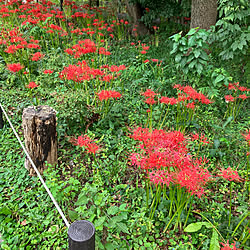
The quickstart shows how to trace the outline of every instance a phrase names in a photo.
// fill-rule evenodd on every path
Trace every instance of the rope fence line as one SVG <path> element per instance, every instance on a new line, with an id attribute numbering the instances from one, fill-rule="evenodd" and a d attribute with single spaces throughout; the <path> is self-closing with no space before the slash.
<path id="1" fill-rule="evenodd" d="M 64 214 L 59 206 L 57 202 L 50 191 L 42 177 L 34 163 L 28 153 L 20 138 L 17 133 L 8 116 L 5 110 L 1 104 L 0 102 L 0 107 L 3 112 L 13 131 L 27 157 L 35 171 L 40 180 L 44 187 L 51 199 L 55 206 L 62 218 L 64 222 L 69 229 L 70 225 Z"/>

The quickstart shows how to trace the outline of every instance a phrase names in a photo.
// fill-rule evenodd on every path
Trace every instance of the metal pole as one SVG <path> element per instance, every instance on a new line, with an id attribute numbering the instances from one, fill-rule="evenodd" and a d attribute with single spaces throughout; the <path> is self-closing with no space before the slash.
<path id="1" fill-rule="evenodd" d="M 80 220 L 72 223 L 69 228 L 68 231 L 69 250 L 95 250 L 95 229 L 94 225 L 90 222 L 85 220 Z"/>
<path id="2" fill-rule="evenodd" d="M 2 114 L 2 110 L 0 106 L 0 129 L 2 129 L 4 125 L 3 117 Z"/>

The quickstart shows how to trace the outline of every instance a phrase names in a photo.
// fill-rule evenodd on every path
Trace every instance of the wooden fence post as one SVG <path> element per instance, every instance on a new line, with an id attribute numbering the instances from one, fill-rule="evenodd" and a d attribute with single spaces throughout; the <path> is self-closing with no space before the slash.
<path id="1" fill-rule="evenodd" d="M 69 250 L 95 250 L 95 229 L 94 225 L 90 222 L 85 220 L 80 220 L 72 223 L 69 228 L 68 231 Z"/>
<path id="2" fill-rule="evenodd" d="M 36 106 L 38 107 L 30 106 L 23 110 L 22 120 L 22 124 L 24 132 L 24 136 L 25 144 L 27 150 L 31 158 L 41 174 L 45 168 L 45 161 L 50 164 L 55 165 L 57 164 L 57 145 L 56 122 L 56 111 L 49 106 L 45 105 L 46 106 Z M 25 166 L 29 171 L 31 176 L 36 174 L 28 159 L 26 157 L 25 162 Z"/>

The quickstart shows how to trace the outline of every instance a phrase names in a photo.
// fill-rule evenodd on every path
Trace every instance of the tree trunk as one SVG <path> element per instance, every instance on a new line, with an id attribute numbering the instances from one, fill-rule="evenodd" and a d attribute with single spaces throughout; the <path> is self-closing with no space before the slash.
<path id="1" fill-rule="evenodd" d="M 136 29 L 136 31 L 132 33 L 135 35 L 136 35 L 136 33 L 141 36 L 144 36 L 149 33 L 149 29 L 145 26 L 143 22 L 139 21 L 141 18 L 143 14 L 143 9 L 140 3 L 131 4 L 130 5 L 128 0 L 126 0 L 125 3 L 126 3 L 127 11 L 132 20 L 132 23 L 133 29 Z"/>
<path id="2" fill-rule="evenodd" d="M 192 0 L 191 13 L 191 21 L 190 28 L 194 28 L 199 27 L 199 28 L 208 30 L 210 27 L 211 26 L 216 24 L 217 12 L 217 0 Z"/>
<path id="3" fill-rule="evenodd" d="M 39 172 L 43 172 L 45 168 L 45 161 L 50 164 L 57 165 L 57 145 L 56 122 L 56 112 L 51 107 L 47 106 L 38 106 L 36 107 L 30 106 L 24 109 L 22 117 L 23 120 L 22 124 L 24 132 L 24 136 L 25 144 L 27 150 L 31 158 L 39 171 Z M 28 159 L 26 157 L 25 162 L 25 166 L 29 171 L 31 176 L 36 174 Z"/>

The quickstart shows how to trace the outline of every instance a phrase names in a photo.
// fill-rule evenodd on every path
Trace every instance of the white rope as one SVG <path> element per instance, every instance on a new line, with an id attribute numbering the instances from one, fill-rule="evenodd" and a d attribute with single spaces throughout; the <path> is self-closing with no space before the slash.
<path id="1" fill-rule="evenodd" d="M 11 127 L 14 133 L 23 149 L 26 155 L 34 169 L 41 182 L 49 195 L 59 213 L 63 219 L 67 227 L 69 228 L 70 225 L 68 221 L 62 211 L 58 204 L 54 198 L 52 194 L 47 186 L 39 172 L 34 163 L 29 155 L 22 142 L 16 131 L 11 122 L 1 103 L 0 102 L 0 106 L 3 112 Z"/>

